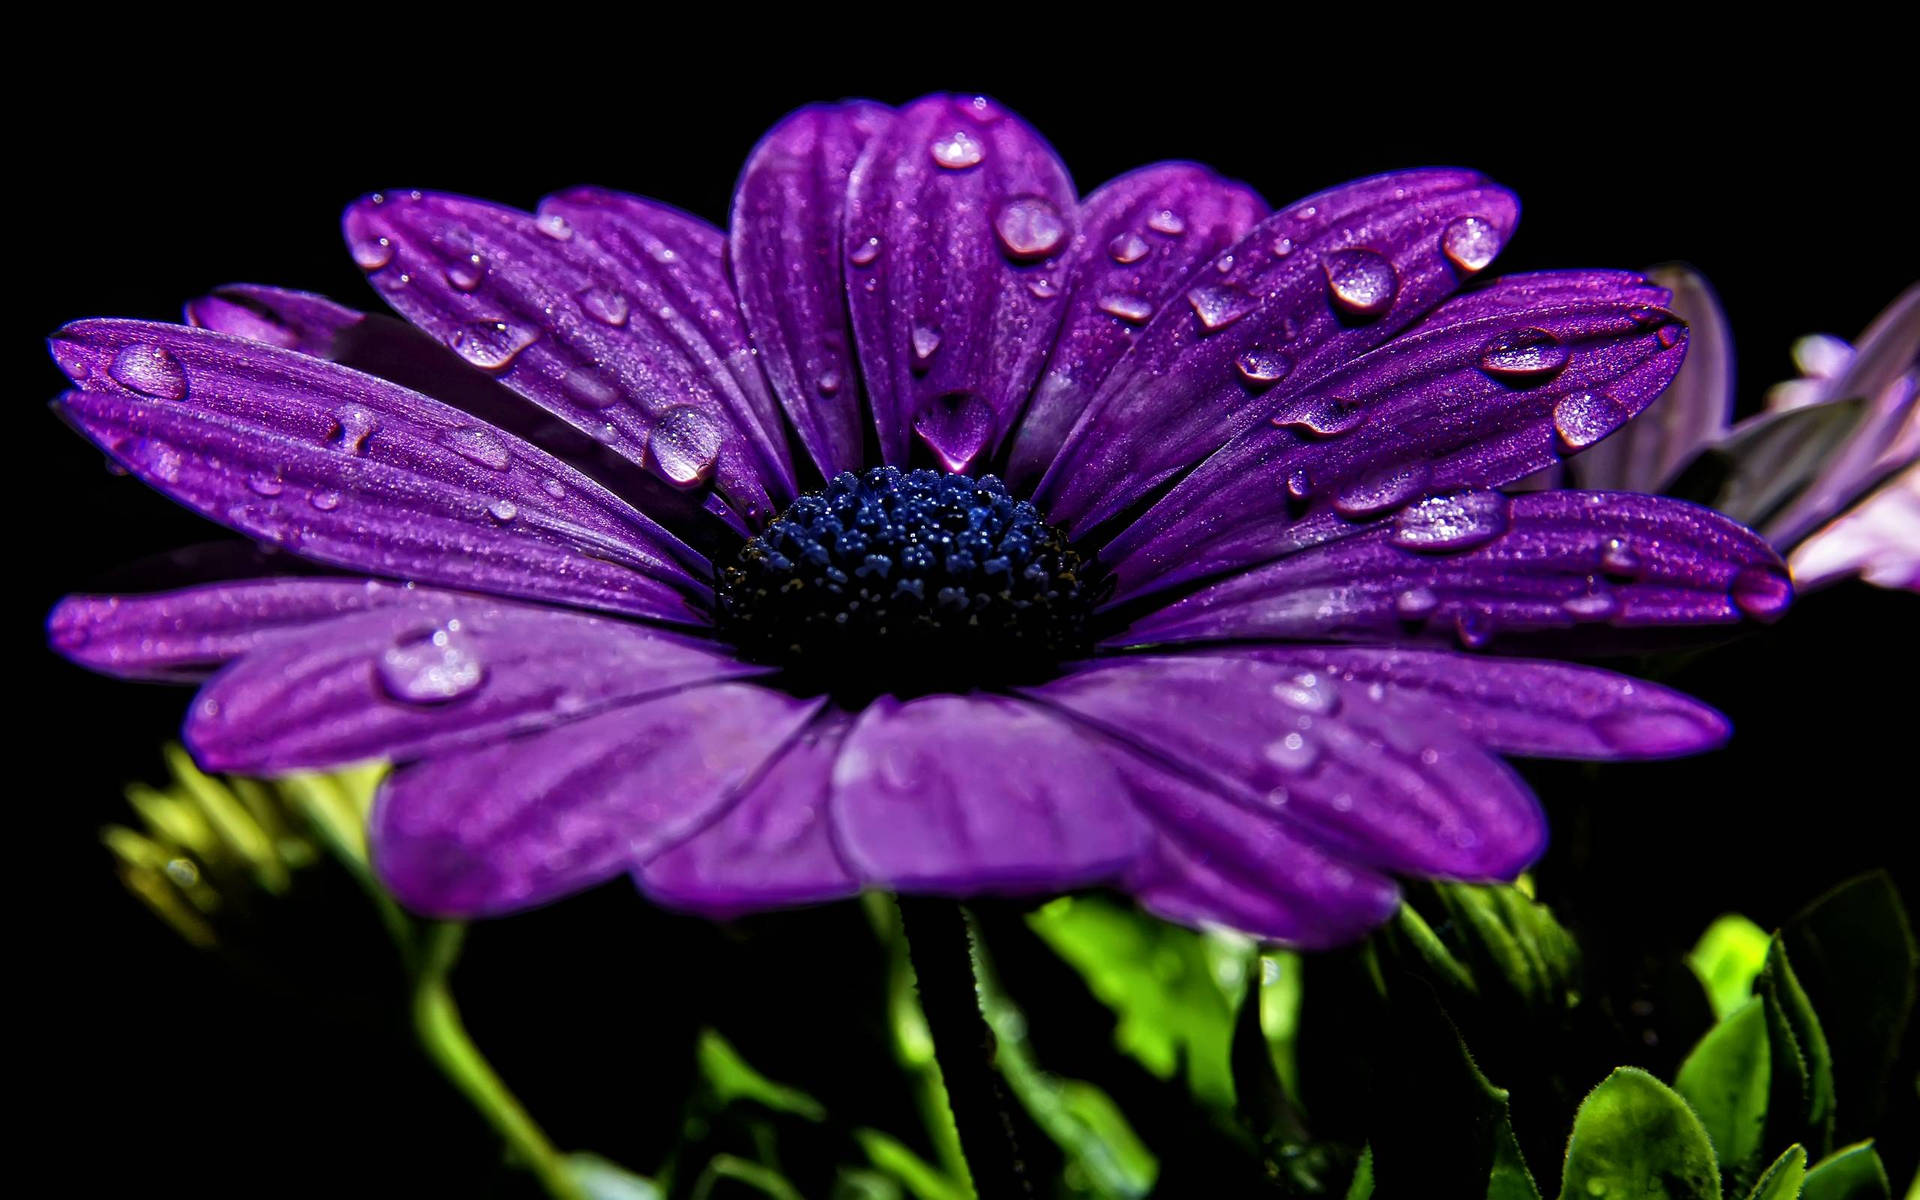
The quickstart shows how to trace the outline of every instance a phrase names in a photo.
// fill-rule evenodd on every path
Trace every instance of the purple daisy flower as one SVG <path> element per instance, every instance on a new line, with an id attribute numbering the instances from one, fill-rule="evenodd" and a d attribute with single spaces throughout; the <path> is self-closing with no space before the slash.
<path id="1" fill-rule="evenodd" d="M 1082 197 L 1036 132 L 984 98 L 933 96 L 895 110 L 864 102 L 802 109 L 771 131 L 747 160 L 726 232 L 653 201 L 597 189 L 566 191 L 527 213 L 447 194 L 386 192 L 351 205 L 343 223 L 353 257 L 412 328 L 301 293 L 233 286 L 188 306 L 192 326 L 87 319 L 58 332 L 52 353 L 75 384 L 56 408 L 124 467 L 197 513 L 333 572 L 251 579 L 153 595 L 70 597 L 50 617 L 52 643 L 77 663 L 131 677 L 204 680 L 184 734 L 206 768 L 262 775 L 372 759 L 392 761 L 370 831 L 380 876 L 414 910 L 447 917 L 507 913 L 628 873 L 660 903 L 714 913 L 826 900 L 870 888 L 955 895 L 1118 886 L 1161 915 L 1315 947 L 1358 937 L 1395 909 L 1395 876 L 1510 879 L 1542 852 L 1543 816 L 1503 757 L 1641 758 L 1698 752 L 1726 738 L 1721 716 L 1668 689 L 1537 655 L 1637 645 L 1658 627 L 1716 627 L 1777 617 L 1791 596 L 1783 564 L 1762 539 L 1713 511 L 1633 493 L 1496 491 L 1618 430 L 1674 379 L 1688 340 L 1661 287 L 1617 270 L 1483 277 L 1518 219 L 1514 196 L 1471 170 L 1416 170 L 1359 180 L 1272 212 L 1253 191 L 1187 162 L 1146 166 Z"/>

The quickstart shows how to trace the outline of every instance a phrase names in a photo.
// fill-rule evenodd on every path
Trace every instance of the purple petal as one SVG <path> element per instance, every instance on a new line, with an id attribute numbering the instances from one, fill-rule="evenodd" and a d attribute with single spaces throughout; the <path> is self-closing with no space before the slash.
<path id="1" fill-rule="evenodd" d="M 551 729 L 414 764 L 391 775 L 377 798 L 370 829 L 376 871 L 398 899 L 417 912 L 440 917 L 488 916 L 535 905 L 612 877 L 692 831 L 726 798 L 744 786 L 807 722 L 820 703 L 749 685 L 721 684 L 678 692 Z"/>
<path id="2" fill-rule="evenodd" d="M 197 760 L 211 770 L 266 774 L 376 759 L 404 762 L 586 716 L 619 703 L 703 683 L 765 673 L 736 659 L 725 645 L 614 619 L 437 592 L 416 603 L 343 617 L 274 639 L 228 665 L 203 688 L 190 712 L 184 735 Z"/>
<path id="3" fill-rule="evenodd" d="M 80 388 L 55 402 L 61 414 L 137 476 L 193 510 L 255 539 L 329 565 L 439 585 L 576 604 L 681 622 L 700 622 L 706 565 L 697 555 L 592 481 L 535 448 L 404 388 L 307 356 L 216 333 L 149 322 L 92 319 L 67 326 L 52 340 L 54 358 Z"/>
<path id="4" fill-rule="evenodd" d="M 1273 419 L 1243 433 L 1192 473 L 1101 552 L 1119 580 L 1114 603 L 1145 592 L 1240 568 L 1350 532 L 1353 522 L 1399 507 L 1426 491 L 1495 486 L 1516 480 L 1606 435 L 1651 401 L 1674 375 L 1685 353 L 1685 328 L 1657 304 L 1666 295 L 1635 275 L 1608 272 L 1566 272 L 1507 278 L 1443 306 L 1413 330 L 1340 369 L 1277 408 Z"/>
<path id="5" fill-rule="evenodd" d="M 824 477 L 861 466 L 866 428 L 845 287 L 843 230 L 848 178 L 863 148 L 892 118 L 889 110 L 874 103 L 858 101 L 801 109 L 770 130 L 750 156 L 734 196 L 730 248 L 733 283 L 756 349 L 797 433 Z"/>
<path id="6" fill-rule="evenodd" d="M 1231 657 L 1247 657 L 1404 698 L 1409 705 L 1440 710 L 1482 747 L 1505 755 L 1592 760 L 1624 760 L 1672 757 L 1713 749 L 1724 743 L 1731 730 L 1726 719 L 1706 705 L 1659 685 L 1594 668 L 1550 661 L 1506 659 L 1428 650 L 1314 645 L 1274 647 L 1238 647 L 1218 652 Z"/>
<path id="7" fill-rule="evenodd" d="M 1471 171 L 1427 170 L 1376 176 L 1321 193 L 1267 218 L 1233 247 L 1230 270 L 1196 272 L 1183 303 L 1169 303 L 1153 316 L 1086 409 L 1035 497 L 1050 519 L 1079 534 L 1129 507 L 1157 486 L 1271 414 L 1278 403 L 1402 329 L 1489 261 L 1517 224 L 1518 204 L 1510 193 Z"/>
<path id="8" fill-rule="evenodd" d="M 1127 873 L 1123 884 L 1146 908 L 1168 919 L 1191 925 L 1224 925 L 1242 932 L 1303 947 L 1320 948 L 1352 942 L 1387 919 L 1397 909 L 1398 891 L 1388 878 L 1330 854 L 1276 816 L 1254 811 L 1219 793 L 1150 765 L 1115 745 L 1134 800 L 1156 829 L 1152 846 Z"/>
<path id="9" fill-rule="evenodd" d="M 834 812 L 838 842 L 848 864 L 865 880 L 900 891 L 975 892 L 1064 888 L 1110 878 L 1134 859 L 1146 841 L 1145 824 L 1130 804 L 1110 757 L 1055 715 L 1011 697 L 934 695 L 903 703 L 884 696 L 861 713 L 834 768 Z"/>
<path id="10" fill-rule="evenodd" d="M 727 915 L 774 906 L 814 902 L 855 894 L 861 884 L 842 861 L 833 841 L 831 801 L 833 764 L 853 719 L 832 711 L 819 717 L 801 736 L 791 741 L 748 788 L 711 824 L 650 860 L 639 873 L 639 883 L 652 898 L 670 905 L 716 915 Z"/>
<path id="11" fill-rule="evenodd" d="M 1223 179 L 1199 165 L 1175 162 L 1141 168 L 1105 184 L 1082 202 L 1077 235 L 1066 266 L 1068 301 L 1060 335 L 1015 439 L 1007 472 L 1009 482 L 1026 489 L 1042 477 L 1092 396 L 1139 334 L 1140 325 L 1172 298 L 1204 262 L 1229 271 L 1234 260 L 1219 254 L 1238 241 L 1268 211 L 1263 200 L 1247 186 Z"/>
<path id="12" fill-rule="evenodd" d="M 762 519 L 793 494 L 794 482 L 771 398 L 753 363 L 721 269 L 718 231 L 699 239 L 686 236 L 690 219 L 676 216 L 679 242 L 637 231 L 616 217 L 575 233 L 588 212 L 614 206 L 607 193 L 575 193 L 533 215 L 463 197 L 417 192 L 368 197 L 348 208 L 343 223 L 349 244 L 377 290 L 400 312 L 478 368 L 681 489 L 711 485 L 747 521 Z"/>
<path id="13" fill-rule="evenodd" d="M 1506 767 L 1460 733 L 1445 716 L 1391 693 L 1381 693 L 1247 658 L 1191 655 L 1098 662 L 1028 692 L 1182 770 L 1199 773 L 1209 785 L 1336 856 L 1376 870 L 1467 878 L 1510 878 L 1538 856 L 1545 839 L 1545 824 L 1534 799 Z"/>
<path id="14" fill-rule="evenodd" d="M 356 612 L 393 607 L 418 609 L 443 600 L 448 594 L 375 580 L 273 578 L 209 585 L 150 595 L 77 595 L 64 598 L 47 618 L 51 648 L 84 667 L 125 678 L 188 681 L 201 679 L 214 668 L 289 632 Z"/>
<path id="15" fill-rule="evenodd" d="M 1685 265 L 1671 265 L 1650 271 L 1652 280 L 1672 293 L 1669 309 L 1688 324 L 1690 333 L 1685 359 L 1670 387 L 1619 432 L 1572 458 L 1568 465 L 1576 485 L 1586 490 L 1614 490 L 1656 493 L 1664 491 L 1687 462 L 1726 433 L 1735 400 L 1735 364 L 1730 329 L 1715 294 L 1705 278 Z"/>
<path id="16" fill-rule="evenodd" d="M 846 219 L 847 285 L 852 321 L 882 455 L 887 463 L 906 464 L 916 437 L 947 470 L 959 472 L 985 460 L 1009 434 L 1055 338 L 1065 301 L 1064 261 L 1075 234 L 1075 196 L 1069 177 L 1051 150 L 1029 126 L 982 98 L 931 96 L 907 106 L 867 147 L 851 174 Z"/>
<path id="17" fill-rule="evenodd" d="M 1790 566 L 1797 587 L 1806 592 L 1855 574 L 1877 586 L 1920 592 L 1920 466 L 1912 467 L 1833 522 L 1812 534 L 1791 551 Z"/>
<path id="18" fill-rule="evenodd" d="M 1430 498 L 1356 536 L 1326 543 L 1207 586 L 1137 621 L 1111 644 L 1132 645 L 1199 640 L 1262 639 L 1455 643 L 1479 649 L 1501 636 L 1561 631 L 1579 646 L 1612 645 L 1607 628 L 1714 625 L 1778 618 L 1793 594 L 1780 559 L 1757 535 L 1717 513 L 1682 501 L 1624 493 L 1554 491 L 1507 497 L 1495 492 L 1466 492 Z"/>
<path id="19" fill-rule="evenodd" d="M 322 358 L 335 359 L 334 347 L 341 334 L 365 321 L 366 315 L 316 294 L 257 285 L 235 284 L 216 289 L 213 293 L 189 302 L 183 312 L 188 325 L 244 338 Z"/>

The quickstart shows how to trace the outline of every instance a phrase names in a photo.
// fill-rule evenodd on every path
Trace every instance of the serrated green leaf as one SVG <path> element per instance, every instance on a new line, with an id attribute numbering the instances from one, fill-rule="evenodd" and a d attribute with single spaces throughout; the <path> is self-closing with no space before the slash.
<path id="1" fill-rule="evenodd" d="M 1920 961 L 1909 920 L 1891 878 L 1882 871 L 1851 880 L 1815 902 L 1783 928 L 1782 937 L 1801 983 L 1821 1016 L 1833 1060 L 1837 1138 L 1851 1142 L 1877 1132 L 1890 1086 L 1888 1077 L 1915 1005 L 1915 970 Z"/>
<path id="2" fill-rule="evenodd" d="M 1719 1180 L 1713 1148 L 1703 1127 L 1679 1095 L 1639 1068 L 1620 1067 L 1590 1093 L 1576 1114 L 1565 1162 L 1561 1200 L 1602 1200 L 1611 1196 L 1639 1200 L 1719 1200 Z"/>
<path id="3" fill-rule="evenodd" d="M 1403 964 L 1419 970 L 1444 990 L 1470 995 L 1492 996 L 1496 990 L 1535 1008 L 1563 1008 L 1573 1001 L 1579 961 L 1577 945 L 1546 908 L 1516 886 L 1442 883 L 1411 890 L 1397 917 L 1389 943 Z"/>
<path id="4" fill-rule="evenodd" d="M 1771 1058 L 1776 1078 L 1791 1059 L 1799 1065 L 1793 1076 L 1799 1093 L 1797 1101 L 1777 1081 L 1771 1089 L 1767 1113 L 1766 1142 L 1777 1145 L 1785 1141 L 1803 1141 L 1823 1151 L 1831 1146 L 1834 1114 L 1834 1086 L 1831 1054 L 1822 1026 L 1796 976 L 1779 935 L 1770 944 L 1766 962 L 1755 987 L 1766 1008 Z"/>
<path id="5" fill-rule="evenodd" d="M 1709 1136 L 1722 1169 L 1731 1173 L 1761 1152 L 1771 1075 L 1769 1035 L 1765 1002 L 1756 996 L 1718 1023 L 1698 1044 L 1680 1067 L 1673 1085 L 1697 1115 Z"/>
<path id="6" fill-rule="evenodd" d="M 1687 959 L 1689 965 L 1699 978 L 1711 1002 L 1716 1020 L 1723 1020 L 1751 997 L 1754 982 L 1764 964 L 1770 938 L 1767 932 L 1754 922 L 1739 914 L 1727 914 L 1714 921 L 1702 935 Z"/>
<path id="7" fill-rule="evenodd" d="M 1802 1193 L 1802 1200 L 1891 1200 L 1891 1186 L 1883 1165 L 1871 1141 L 1863 1141 L 1834 1151 L 1808 1171 Z"/>
<path id="8" fill-rule="evenodd" d="M 1806 1175 L 1807 1155 L 1804 1148 L 1796 1143 L 1780 1155 L 1755 1184 L 1748 1196 L 1748 1200 L 1798 1200 Z"/>
<path id="9" fill-rule="evenodd" d="M 1346 1200 L 1371 1200 L 1374 1190 L 1374 1181 L 1371 1145 L 1363 1148 L 1354 1176 L 1346 1195 Z"/>

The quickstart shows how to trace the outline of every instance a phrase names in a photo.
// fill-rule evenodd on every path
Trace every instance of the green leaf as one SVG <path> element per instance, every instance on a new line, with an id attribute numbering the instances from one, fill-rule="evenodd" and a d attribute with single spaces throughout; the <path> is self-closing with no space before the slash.
<path id="1" fill-rule="evenodd" d="M 1572 1003 L 1579 966 L 1578 946 L 1545 906 L 1534 901 L 1518 886 L 1441 883 L 1411 891 L 1398 913 L 1389 941 L 1399 961 L 1421 971 L 1446 993 L 1490 996 L 1495 989 L 1533 1008 L 1564 1008 Z"/>
<path id="2" fill-rule="evenodd" d="M 1891 1186 L 1882 1163 L 1871 1141 L 1863 1141 L 1834 1151 L 1808 1171 L 1802 1193 L 1803 1200 L 1891 1200 Z"/>
<path id="3" fill-rule="evenodd" d="M 1889 1076 L 1915 1003 L 1915 970 L 1920 961 L 1911 927 L 1894 884 L 1885 872 L 1876 872 L 1845 883 L 1786 924 L 1781 934 L 1797 975 L 1821 1016 L 1832 1053 L 1838 1139 L 1856 1141 L 1877 1131 L 1890 1086 Z"/>
<path id="4" fill-rule="evenodd" d="M 1351 1185 L 1346 1194 L 1346 1200 L 1371 1200 L 1374 1190 L 1374 1181 L 1371 1145 L 1363 1148 Z"/>
<path id="5" fill-rule="evenodd" d="M 662 1193 L 652 1181 L 627 1171 L 611 1161 L 589 1153 L 576 1153 L 565 1158 L 568 1173 L 587 1200 L 660 1200 Z"/>
<path id="6" fill-rule="evenodd" d="M 757 1102 L 772 1110 L 796 1115 L 810 1121 L 823 1121 L 827 1115 L 823 1105 L 802 1091 L 776 1083 L 757 1071 L 718 1033 L 710 1029 L 702 1032 L 697 1047 L 697 1059 L 701 1073 L 722 1104 L 742 1100 Z"/>
<path id="7" fill-rule="evenodd" d="M 1637 1200 L 1718 1200 L 1720 1193 L 1714 1151 L 1705 1131 L 1680 1096 L 1641 1069 L 1620 1067 L 1590 1093 L 1576 1114 L 1566 1156 L 1560 1200 L 1594 1200 L 1606 1197 L 1633 1197 Z"/>
<path id="8" fill-rule="evenodd" d="M 1803 1141 L 1823 1150 L 1831 1146 L 1834 1114 L 1834 1090 L 1832 1060 L 1823 1029 L 1795 975 L 1778 934 L 1770 944 L 1767 959 L 1755 987 L 1765 1005 L 1774 1078 L 1768 1101 L 1766 1143 L 1776 1145 L 1786 1141 Z"/>
<path id="9" fill-rule="evenodd" d="M 1708 994 L 1716 1020 L 1723 1020 L 1751 997 L 1753 985 L 1764 963 L 1770 938 L 1765 930 L 1740 914 L 1727 914 L 1714 921 L 1702 935 L 1687 960 Z"/>
<path id="10" fill-rule="evenodd" d="M 1191 1094 L 1215 1110 L 1230 1112 L 1234 1103 L 1231 1052 L 1236 1010 L 1245 979 L 1259 968 L 1251 943 L 1232 943 L 1159 920 L 1131 906 L 1099 895 L 1056 899 L 1028 916 L 1030 927 L 1085 979 L 1091 992 L 1118 1016 L 1115 1038 L 1119 1048 L 1161 1079 L 1169 1079 L 1184 1067 Z"/>
<path id="11" fill-rule="evenodd" d="M 1770 1051 L 1766 1004 L 1754 997 L 1714 1026 L 1681 1065 L 1673 1085 L 1698 1117 L 1709 1135 L 1722 1168 L 1730 1173 L 1760 1153 L 1766 1120 L 1770 1077 Z"/>
<path id="12" fill-rule="evenodd" d="M 1748 1200 L 1798 1200 L 1806 1175 L 1807 1155 L 1804 1147 L 1795 1144 L 1782 1153 L 1760 1178 L 1748 1194 Z"/>

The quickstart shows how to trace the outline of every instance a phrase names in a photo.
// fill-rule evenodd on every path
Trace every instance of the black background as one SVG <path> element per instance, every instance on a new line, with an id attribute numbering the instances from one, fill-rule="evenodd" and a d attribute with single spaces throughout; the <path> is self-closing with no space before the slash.
<path id="1" fill-rule="evenodd" d="M 1159 158 L 1194 158 L 1251 183 L 1275 203 L 1380 169 L 1441 163 L 1477 166 L 1519 191 L 1526 213 L 1502 269 L 1693 262 L 1717 284 L 1736 333 L 1743 410 L 1790 370 L 1788 345 L 1806 331 L 1854 335 L 1919 272 L 1909 106 L 1871 65 L 1816 78 L 1810 64 L 1855 55 L 1870 38 L 1803 41 L 1718 77 L 1719 35 L 1677 46 L 1642 11 L 1645 43 L 1589 62 L 1462 43 L 1440 27 L 1401 64 L 1355 34 L 1316 40 L 1276 26 L 1207 34 L 1139 27 L 1130 48 L 1159 65 L 1128 70 L 1105 49 L 992 59 L 944 52 L 888 57 L 849 31 L 840 52 L 783 68 L 760 67 L 704 38 L 611 39 L 535 28 L 438 38 L 359 28 L 320 66 L 289 50 L 184 54 L 154 41 L 106 52 L 87 38 L 90 72 L 19 100 L 21 175 L 10 422 L 10 527 L 29 536 L 15 567 L 18 708 L 30 724 L 11 750 L 13 857 L 28 868 L 8 924 L 30 949 L 9 990 L 27 993 L 34 1016 L 13 1026 L 19 1053 L 46 1066 L 14 1088 L 72 1148 L 61 1159 L 85 1193 L 192 1188 L 204 1195 L 518 1194 L 484 1130 L 417 1058 L 406 1037 L 398 974 L 344 881 L 320 878 L 240 932 L 233 955 L 191 952 L 118 888 L 95 829 L 125 816 L 122 784 L 159 775 L 158 746 L 176 730 L 187 692 L 99 679 L 58 662 L 40 645 L 39 620 L 60 594 L 96 586 L 116 565 L 208 538 L 211 528 L 123 477 L 38 405 L 63 384 L 37 339 L 67 320 L 97 314 L 176 319 L 181 301 L 233 280 L 280 284 L 379 307 L 337 240 L 339 210 L 364 190 L 419 187 L 459 190 L 530 208 L 542 194 L 582 181 L 634 190 L 723 221 L 736 168 L 763 129 L 800 102 L 855 93 L 897 103 L 936 86 L 989 90 L 1048 135 L 1082 187 Z M 1893 828 L 1912 800 L 1916 599 L 1849 584 L 1804 600 L 1778 627 L 1684 665 L 1671 681 L 1729 712 L 1738 729 L 1730 750 L 1683 763 L 1534 770 L 1560 839 L 1539 871 L 1542 889 L 1608 966 L 1687 945 L 1714 914 L 1736 909 L 1770 925 L 1859 868 L 1912 864 Z M 716 1006 L 739 1015 L 765 1069 L 862 1110 L 898 1097 L 855 1076 L 834 1082 L 827 1049 L 852 1055 L 878 991 L 857 911 L 846 906 L 723 929 L 654 913 L 620 886 L 476 930 L 459 984 L 477 1036 L 559 1141 L 652 1169 L 674 1133 L 692 1028 Z M 1673 1047 L 1633 1052 L 1670 1071 Z M 1546 1187 L 1558 1163 L 1533 1162 Z"/>

